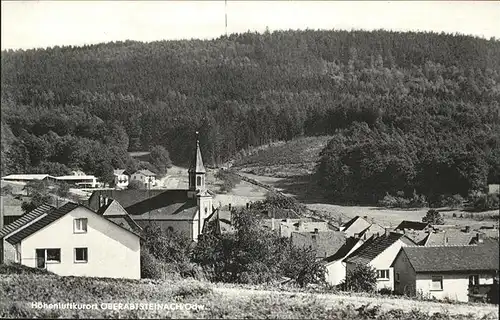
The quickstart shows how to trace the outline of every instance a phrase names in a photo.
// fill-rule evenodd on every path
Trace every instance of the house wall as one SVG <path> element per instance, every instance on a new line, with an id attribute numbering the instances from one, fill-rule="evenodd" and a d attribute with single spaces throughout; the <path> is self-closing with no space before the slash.
<path id="1" fill-rule="evenodd" d="M 114 183 L 116 187 L 121 188 L 125 188 L 128 186 L 129 182 L 129 176 L 127 175 L 115 175 Z M 123 182 L 118 182 L 120 181 L 125 181 Z"/>
<path id="2" fill-rule="evenodd" d="M 142 174 L 138 174 L 136 173 L 131 175 L 130 181 L 135 180 L 137 180 L 143 183 L 144 184 L 149 184 L 150 186 L 154 186 L 155 184 L 155 177 L 153 176 L 146 176 Z"/>
<path id="3" fill-rule="evenodd" d="M 140 279 L 140 238 L 83 207 L 79 207 L 69 213 L 21 241 L 21 263 L 30 267 L 36 267 L 36 249 L 55 248 L 61 248 L 61 263 L 47 263 L 47 270 L 63 276 L 83 276 Z M 74 263 L 74 249 L 78 247 L 88 247 L 88 263 Z M 75 218 L 88 218 L 87 233 L 74 233 L 73 226 Z"/>
<path id="4" fill-rule="evenodd" d="M 380 254 L 374 259 L 370 263 L 374 268 L 378 270 L 383 269 L 389 269 L 389 280 L 377 280 L 377 290 L 385 288 L 392 290 L 394 290 L 394 270 L 391 265 L 402 247 L 407 245 L 400 240 L 398 240 Z"/>
<path id="5" fill-rule="evenodd" d="M 416 296 L 416 274 L 413 268 L 410 264 L 406 254 L 402 253 L 396 257 L 393 265 L 394 279 L 394 290 L 396 294 L 402 294 L 410 296 Z M 396 281 L 396 273 L 399 273 L 399 281 Z"/>
<path id="6" fill-rule="evenodd" d="M 1 247 L 2 259 L 0 262 L 4 263 L 11 262 L 15 262 L 16 258 L 16 250 L 14 246 L 3 239 L 1 241 L 2 249 Z"/>
<path id="7" fill-rule="evenodd" d="M 429 274 L 417 274 L 416 279 L 416 291 L 425 297 L 427 296 L 431 298 L 433 297 L 437 299 L 442 300 L 446 298 L 463 302 L 469 301 L 468 297 L 469 275 L 478 274 L 478 273 L 471 272 L 466 274 L 441 274 L 437 273 Z M 439 291 L 431 290 L 432 276 L 443 276 L 443 290 Z M 493 284 L 493 275 L 484 274 L 479 274 L 479 284 Z"/>
<path id="8" fill-rule="evenodd" d="M 325 276 L 325 280 L 331 285 L 338 285 L 345 279 L 347 267 L 345 262 L 341 261 L 346 257 L 342 257 L 341 259 L 325 264 L 326 271 Z M 347 256 L 360 247 L 363 241 L 358 241 L 356 244 L 345 256 Z"/>
<path id="9" fill-rule="evenodd" d="M 134 220 L 137 224 L 143 228 L 154 225 L 159 226 L 162 230 L 166 230 L 170 227 L 172 227 L 174 231 L 178 232 L 183 234 L 190 239 L 193 239 L 193 221 L 189 220 Z"/>

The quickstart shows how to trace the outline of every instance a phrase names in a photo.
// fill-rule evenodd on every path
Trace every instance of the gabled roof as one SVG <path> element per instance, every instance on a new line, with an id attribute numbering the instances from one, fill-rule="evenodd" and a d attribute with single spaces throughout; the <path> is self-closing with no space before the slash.
<path id="1" fill-rule="evenodd" d="M 408 230 L 403 234 L 407 237 L 412 240 L 415 244 L 420 245 L 424 245 L 430 233 L 426 231 L 420 230 Z"/>
<path id="2" fill-rule="evenodd" d="M 104 206 L 97 212 L 98 214 L 132 232 L 139 232 L 142 228 L 134 221 L 123 207 L 115 200 L 111 200 L 108 204 Z"/>
<path id="3" fill-rule="evenodd" d="M 15 231 L 19 229 L 35 219 L 41 216 L 46 214 L 56 208 L 49 205 L 43 204 L 11 223 L 3 227 L 0 231 L 0 239 Z"/>
<path id="4" fill-rule="evenodd" d="M 69 202 L 59 208 L 53 208 L 47 211 L 47 214 L 45 215 L 39 220 L 16 232 L 10 236 L 5 239 L 10 243 L 13 244 L 17 243 L 41 229 L 60 218 L 71 211 L 81 205 Z"/>
<path id="5" fill-rule="evenodd" d="M 147 169 L 143 169 L 136 171 L 135 174 L 141 174 L 145 176 L 156 176 L 156 174 Z"/>
<path id="6" fill-rule="evenodd" d="M 385 228 L 384 228 L 377 224 L 371 224 L 371 225 L 361 232 L 359 233 L 359 237 L 362 237 L 366 235 L 366 238 L 368 238 L 372 236 L 373 235 L 381 235 L 385 233 Z"/>
<path id="7" fill-rule="evenodd" d="M 363 218 L 359 216 L 357 216 L 352 219 L 343 225 L 341 230 L 345 232 L 348 236 L 353 236 L 356 234 L 360 235 L 359 234 L 371 226 L 371 223 L 367 221 Z"/>
<path id="8" fill-rule="evenodd" d="M 2 179 L 7 180 L 42 180 L 50 176 L 47 174 L 13 174 L 11 175 L 10 175 L 2 177 Z"/>
<path id="9" fill-rule="evenodd" d="M 406 254 L 410 263 L 416 272 L 426 273 L 439 272 L 461 272 L 495 270 L 499 270 L 499 249 L 498 242 L 491 243 L 490 242 L 480 245 L 456 246 L 439 246 L 431 247 L 415 246 L 403 247 L 400 253 Z"/>
<path id="10" fill-rule="evenodd" d="M 299 247 L 310 247 L 316 249 L 317 257 L 327 257 L 337 252 L 346 242 L 346 237 L 345 233 L 338 231 L 320 231 L 316 233 L 314 232 L 292 232 L 291 237 L 291 241 L 294 246 Z"/>
<path id="11" fill-rule="evenodd" d="M 446 230 L 441 232 L 434 232 L 430 233 L 425 242 L 423 246 L 443 246 L 456 245 L 460 246 L 472 244 L 471 243 L 476 233 L 468 232 L 463 232 L 460 230 Z"/>
<path id="12" fill-rule="evenodd" d="M 122 175 L 129 175 L 128 172 L 124 169 L 115 169 L 114 171 L 113 169 L 113 174 L 117 176 Z"/>
<path id="13" fill-rule="evenodd" d="M 196 149 L 193 160 L 189 167 L 188 172 L 193 173 L 206 173 L 205 167 L 204 166 L 198 139 L 197 138 L 196 145 Z"/>
<path id="14" fill-rule="evenodd" d="M 358 242 L 364 242 L 361 239 L 353 237 L 348 237 L 350 238 L 347 238 L 345 243 L 337 252 L 330 256 L 329 256 L 323 260 L 327 263 L 339 260 L 345 258 Z"/>
<path id="15" fill-rule="evenodd" d="M 378 237 L 374 235 L 356 250 L 345 259 L 344 258 L 344 262 L 354 263 L 359 264 L 368 264 L 379 255 L 399 240 L 400 240 L 409 245 L 414 245 L 414 243 L 409 239 L 402 234 L 392 232 L 388 235 L 384 235 Z"/>
<path id="16" fill-rule="evenodd" d="M 415 221 L 404 220 L 394 229 L 397 230 L 402 230 L 406 229 L 415 230 L 423 230 L 431 226 L 429 223 L 427 223 Z"/>

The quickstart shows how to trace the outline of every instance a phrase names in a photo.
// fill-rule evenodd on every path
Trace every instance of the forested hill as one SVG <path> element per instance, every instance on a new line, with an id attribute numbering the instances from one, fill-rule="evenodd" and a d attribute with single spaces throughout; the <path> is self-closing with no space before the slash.
<path id="1" fill-rule="evenodd" d="M 296 136 L 335 134 L 337 138 L 325 150 L 320 170 L 330 180 L 344 169 L 345 179 L 361 180 L 364 170 L 393 175 L 400 185 L 417 186 L 428 185 L 434 174 L 424 170 L 456 162 L 465 157 L 475 158 L 457 166 L 456 180 L 461 189 L 475 188 L 498 176 L 500 140 L 500 42 L 466 36 L 430 33 L 404 33 L 380 31 L 319 31 L 307 30 L 236 34 L 209 41 L 193 40 L 144 43 L 131 41 L 76 47 L 60 47 L 22 51 L 3 51 L 1 59 L 2 85 L 2 173 L 46 171 L 61 171 L 77 167 L 91 173 L 131 163 L 125 151 L 146 150 L 157 145 L 165 146 L 174 162 L 186 163 L 191 156 L 194 132 L 200 129 L 202 150 L 207 162 L 214 164 L 226 160 L 241 149 L 275 140 L 287 140 Z M 375 155 L 385 155 L 378 165 L 366 162 Z M 356 161 L 362 168 L 354 168 L 349 161 Z M 355 188 L 346 181 L 343 188 Z M 371 181 L 365 188 L 374 187 Z"/>

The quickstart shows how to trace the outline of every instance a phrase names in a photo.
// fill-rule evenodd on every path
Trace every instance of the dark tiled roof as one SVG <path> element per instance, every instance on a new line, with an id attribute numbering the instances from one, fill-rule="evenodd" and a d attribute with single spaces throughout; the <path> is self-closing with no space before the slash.
<path id="1" fill-rule="evenodd" d="M 123 228 L 133 233 L 138 234 L 142 228 L 132 219 L 128 216 L 121 216 L 119 217 L 106 217 L 106 219 Z"/>
<path id="2" fill-rule="evenodd" d="M 192 218 L 196 212 L 197 208 L 197 204 L 195 199 L 188 199 L 186 190 L 167 190 L 155 196 L 134 204 L 125 208 L 128 213 L 136 220 L 140 219 L 143 220 L 162 220 L 179 219 L 184 220 Z"/>
<path id="3" fill-rule="evenodd" d="M 316 249 L 317 257 L 325 258 L 337 252 L 346 242 L 346 237 L 345 233 L 337 231 L 327 231 L 321 232 L 321 231 L 316 233 L 312 232 L 292 232 L 291 239 L 293 245 L 299 247 L 310 247 Z"/>
<path id="4" fill-rule="evenodd" d="M 2 238 L 9 234 L 25 225 L 35 219 L 49 212 L 53 209 L 55 209 L 55 207 L 45 204 L 38 207 L 32 211 L 26 214 L 8 225 L 4 226 L 0 231 L 0 238 Z"/>
<path id="5" fill-rule="evenodd" d="M 402 234 L 392 232 L 388 235 L 384 235 L 379 237 L 374 236 L 369 239 L 355 251 L 343 261 L 353 263 L 360 264 L 367 264 L 370 262 L 380 254 L 399 240 L 404 242 L 409 245 L 414 245 L 414 243 Z"/>
<path id="6" fill-rule="evenodd" d="M 346 240 L 346 242 L 337 252 L 330 256 L 324 259 L 324 261 L 328 263 L 329 262 L 335 261 L 346 257 L 346 256 L 354 247 L 359 241 L 364 241 L 358 238 L 350 237 Z"/>
<path id="7" fill-rule="evenodd" d="M 416 247 L 404 247 L 402 248 L 416 272 L 461 272 L 487 270 L 499 270 L 499 249 L 498 242 L 480 245 L 462 246 L 447 246 L 425 247 L 420 246 Z"/>
<path id="8" fill-rule="evenodd" d="M 115 200 L 119 202 L 122 207 L 128 210 L 128 208 L 134 205 L 150 198 L 154 198 L 158 197 L 163 198 L 167 200 L 172 197 L 177 199 L 181 198 L 187 200 L 187 190 L 161 190 L 100 190 L 94 191 L 89 199 L 89 205 L 92 209 L 97 211 L 99 208 L 99 196 L 107 197 Z"/>
<path id="9" fill-rule="evenodd" d="M 416 221 L 412 221 L 404 220 L 394 229 L 399 230 L 409 229 L 414 230 L 423 230 L 430 226 L 430 224 L 428 223 L 420 222 Z"/>
<path id="10" fill-rule="evenodd" d="M 44 217 L 28 226 L 5 239 L 10 243 L 13 244 L 17 243 L 39 230 L 60 218 L 69 212 L 73 210 L 79 206 L 79 204 L 69 202 L 59 208 L 53 208 L 52 210 L 48 210 L 47 214 Z"/>

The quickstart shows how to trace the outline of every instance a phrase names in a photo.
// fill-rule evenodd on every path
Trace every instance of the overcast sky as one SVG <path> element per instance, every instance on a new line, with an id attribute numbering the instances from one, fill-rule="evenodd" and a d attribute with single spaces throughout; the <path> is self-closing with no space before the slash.
<path id="1" fill-rule="evenodd" d="M 216 38 L 225 33 L 224 13 L 225 9 L 225 1 L 169 1 L 1 1 L 1 49 L 22 49 L 60 45 L 79 45 L 124 40 L 153 41 L 167 39 L 200 38 Z M 494 37 L 500 40 L 500 1 L 481 2 L 475 1 L 458 2 L 432 1 L 366 1 L 362 2 L 330 1 L 229 1 L 227 3 L 228 27 L 228 34 L 250 30 L 262 32 L 268 27 L 271 31 L 281 29 L 350 29 L 428 30 L 432 31 L 468 34 L 487 38 Z"/>

